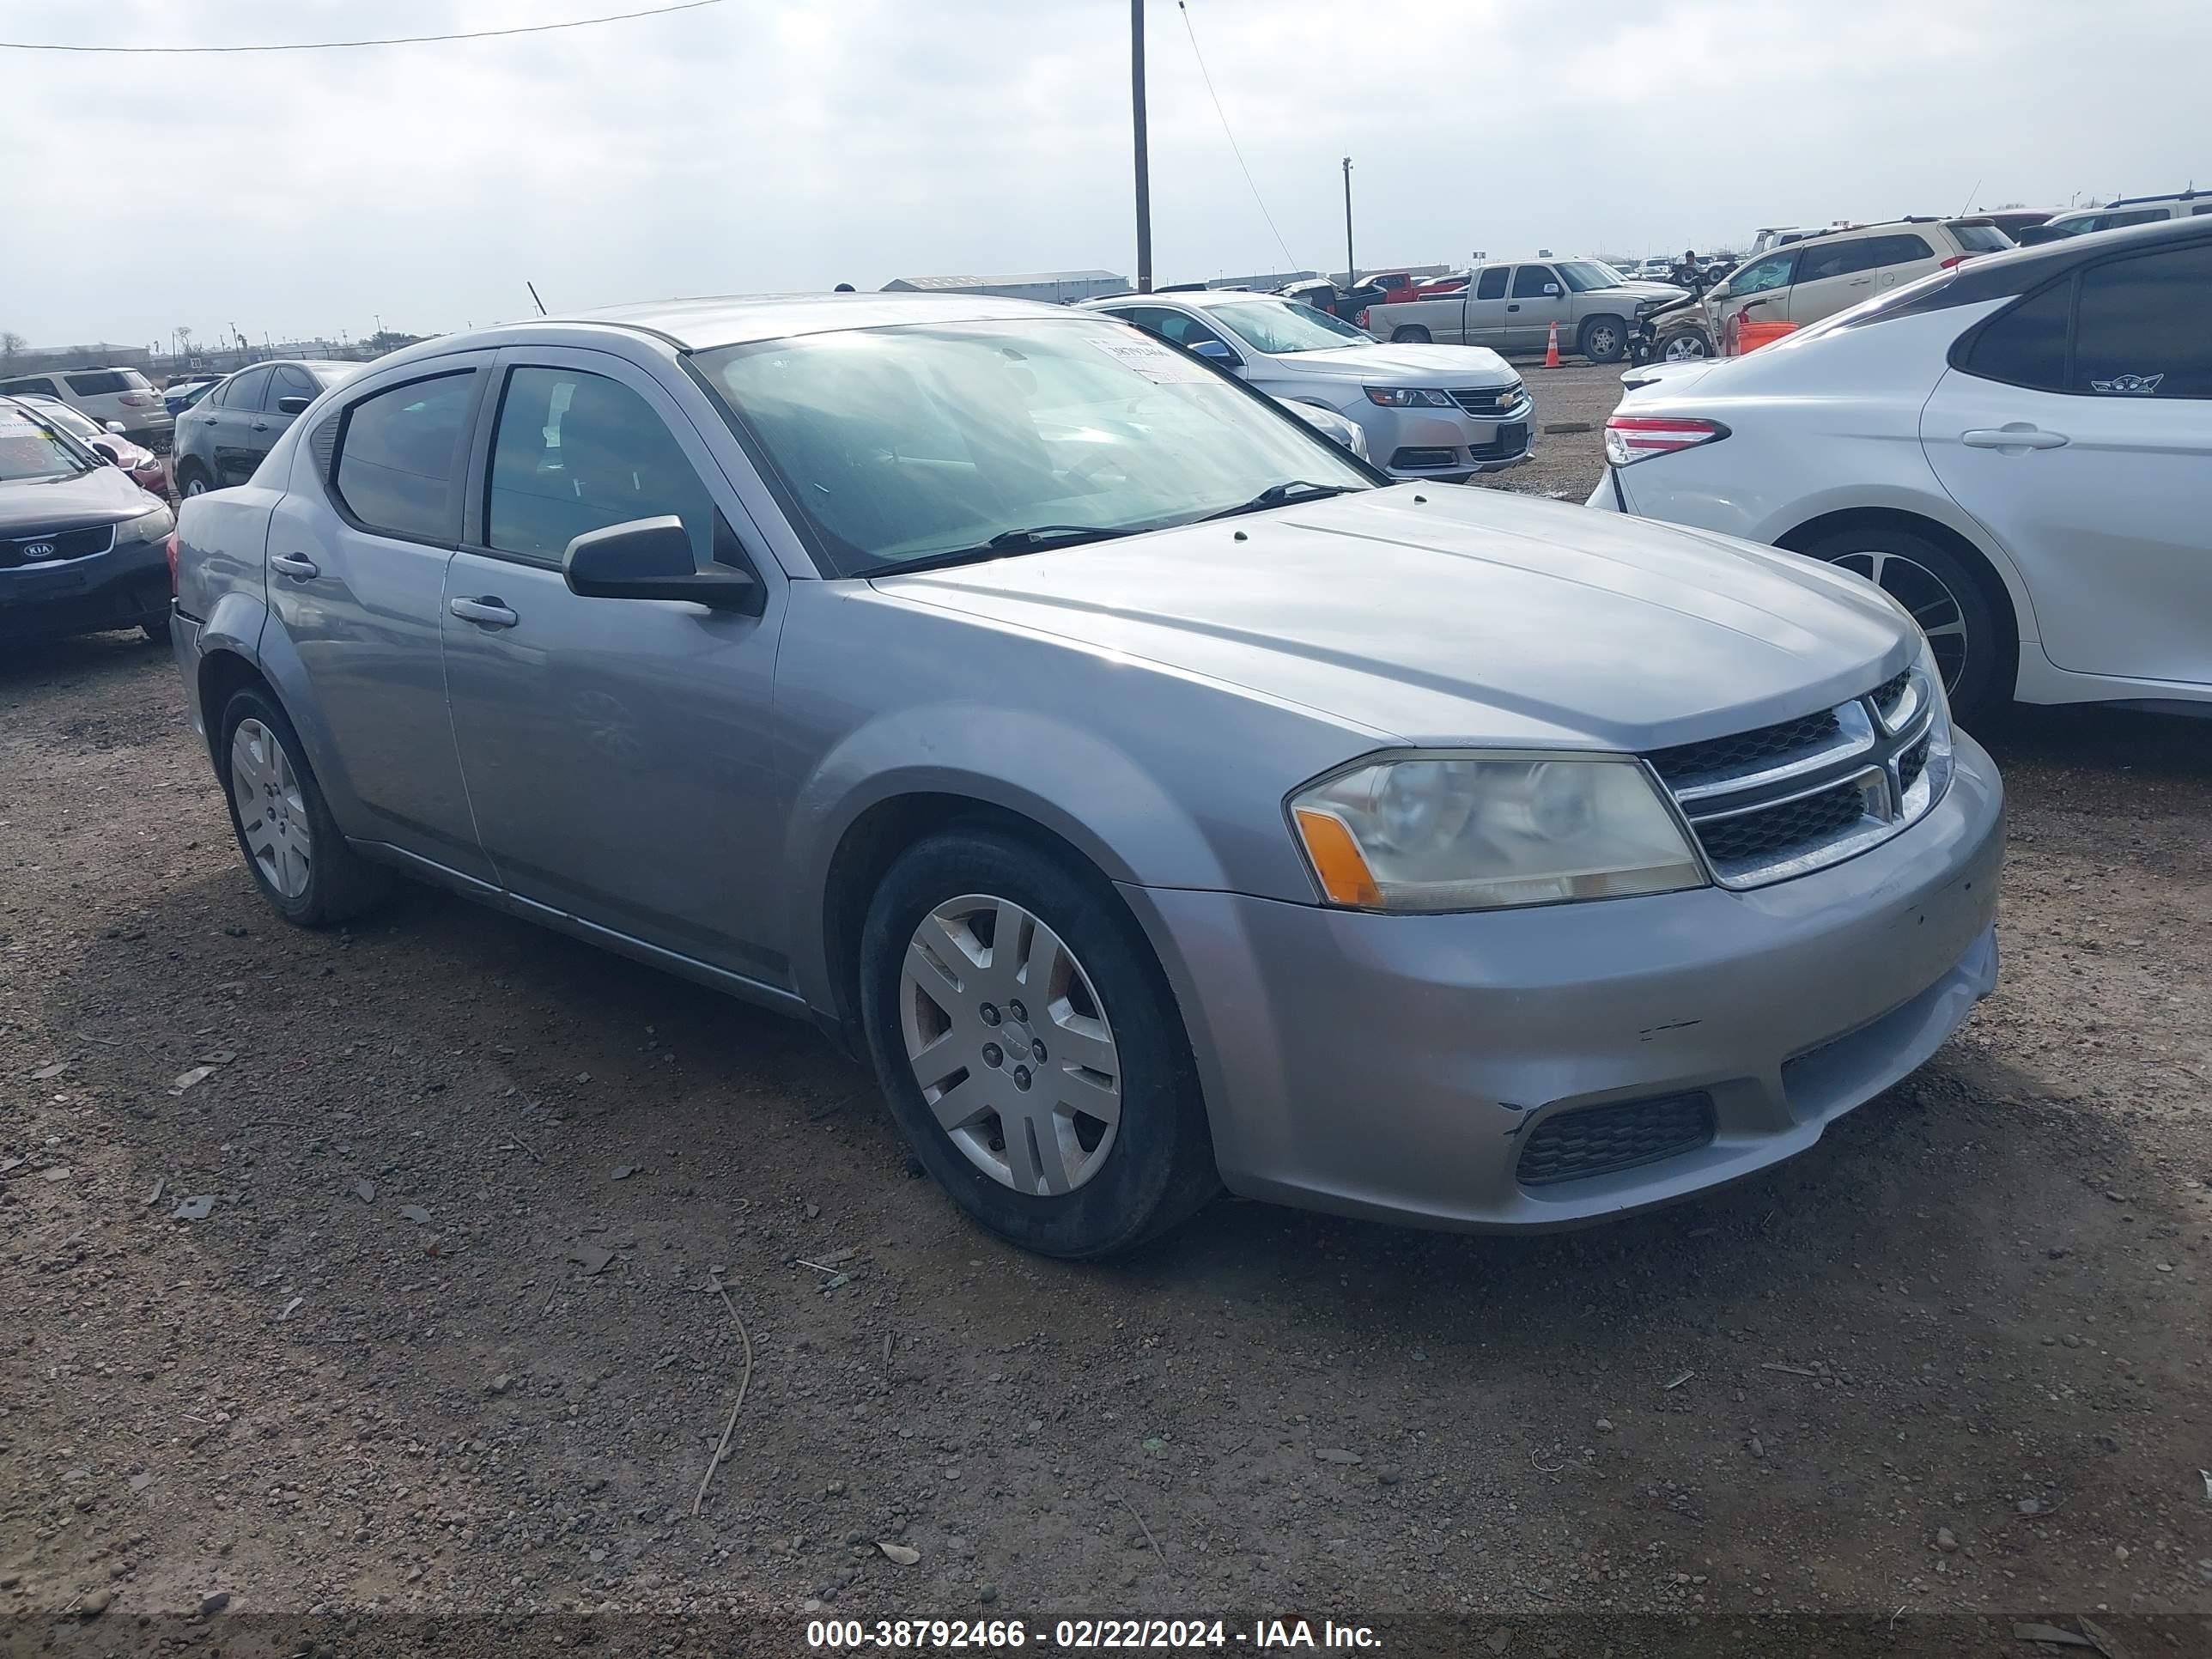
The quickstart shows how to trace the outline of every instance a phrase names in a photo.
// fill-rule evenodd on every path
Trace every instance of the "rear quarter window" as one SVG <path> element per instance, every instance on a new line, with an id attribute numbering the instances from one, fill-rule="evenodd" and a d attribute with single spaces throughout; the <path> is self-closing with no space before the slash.
<path id="1" fill-rule="evenodd" d="M 72 391 L 79 396 L 98 396 L 148 388 L 149 384 L 137 370 L 104 370 L 68 374 L 64 377 Z"/>

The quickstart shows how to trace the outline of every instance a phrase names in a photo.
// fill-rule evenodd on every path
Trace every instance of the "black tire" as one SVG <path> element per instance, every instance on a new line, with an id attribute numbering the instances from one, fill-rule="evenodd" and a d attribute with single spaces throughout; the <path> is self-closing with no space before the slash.
<path id="1" fill-rule="evenodd" d="M 1711 338 L 1702 329 L 1692 328 L 1667 337 L 1652 352 L 1652 362 L 1702 361 L 1712 357 L 1715 354 Z"/>
<path id="2" fill-rule="evenodd" d="M 1808 556 L 1868 576 L 1912 613 L 1923 629 L 1934 630 L 1929 641 L 1955 716 L 1962 725 L 1972 725 L 2012 698 L 2018 641 L 2008 605 L 1992 599 L 1987 579 L 1948 544 L 1904 527 L 1881 524 L 1863 531 L 1843 531 L 1827 535 L 1801 550 Z M 1949 631 L 1962 623 L 1963 635 Z"/>
<path id="3" fill-rule="evenodd" d="M 1201 1208 L 1219 1188 L 1195 1069 L 1173 994 L 1141 931 L 1105 880 L 993 827 L 939 832 L 908 849 L 889 869 L 870 903 L 861 939 L 860 1003 L 869 1051 L 895 1119 L 919 1161 L 963 1209 L 988 1230 L 1027 1249 L 1062 1259 L 1097 1259 L 1126 1251 L 1172 1228 Z M 908 1056 L 901 1016 L 901 975 L 908 948 L 924 917 L 951 899 L 983 893 L 1017 903 L 1059 936 L 1094 986 L 1111 1027 L 1120 1067 L 1120 1121 L 1097 1172 L 1068 1192 L 1053 1196 L 1027 1194 L 986 1173 L 961 1152 L 932 1112 Z"/>
<path id="4" fill-rule="evenodd" d="M 1431 343 L 1431 332 L 1424 325 L 1405 325 L 1395 329 L 1391 337 L 1391 343 Z"/>
<path id="5" fill-rule="evenodd" d="M 179 501 L 213 489 L 213 479 L 202 464 L 191 459 L 178 462 L 174 471 L 175 483 Z"/>
<path id="6" fill-rule="evenodd" d="M 141 622 L 139 625 L 147 642 L 155 645 L 167 645 L 170 641 L 169 622 L 165 611 L 157 618 L 149 618 Z"/>
<path id="7" fill-rule="evenodd" d="M 340 925 L 368 912 L 389 896 L 392 879 L 387 872 L 363 859 L 347 843 L 332 818 L 294 726 L 273 697 L 257 687 L 235 691 L 222 711 L 215 753 L 217 772 L 242 857 L 264 898 L 287 921 L 302 927 L 320 928 Z M 310 834 L 309 871 L 303 892 L 289 896 L 273 884 L 252 854 L 240 808 L 231 757 L 239 726 L 248 719 L 257 720 L 272 734 L 296 779 Z"/>
<path id="8" fill-rule="evenodd" d="M 1598 364 L 1618 362 L 1626 353 L 1629 329 L 1621 319 L 1610 315 L 1600 315 L 1585 319 L 1577 336 L 1577 351 L 1589 362 Z"/>

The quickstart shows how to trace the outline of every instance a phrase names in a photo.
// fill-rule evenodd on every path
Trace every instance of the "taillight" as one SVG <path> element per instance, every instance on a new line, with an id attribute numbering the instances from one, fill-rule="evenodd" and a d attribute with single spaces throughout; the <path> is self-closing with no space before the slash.
<path id="1" fill-rule="evenodd" d="M 1947 270 L 1953 269 L 1963 264 L 1970 256 L 1963 253 L 1942 259 L 1939 269 Z"/>
<path id="2" fill-rule="evenodd" d="M 1715 441 L 1729 435 L 1729 429 L 1719 422 L 1691 417 L 1654 416 L 1616 415 L 1607 420 L 1604 432 L 1604 445 L 1607 460 L 1615 466 L 1625 466 L 1652 456 L 1678 452 Z"/>
<path id="3" fill-rule="evenodd" d="M 170 580 L 172 597 L 175 599 L 179 591 L 179 546 L 177 532 L 173 530 L 165 539 L 164 550 Z"/>
<path id="4" fill-rule="evenodd" d="M 136 393 L 124 393 L 119 396 L 119 402 L 126 406 L 134 407 L 144 406 L 149 400 Z"/>

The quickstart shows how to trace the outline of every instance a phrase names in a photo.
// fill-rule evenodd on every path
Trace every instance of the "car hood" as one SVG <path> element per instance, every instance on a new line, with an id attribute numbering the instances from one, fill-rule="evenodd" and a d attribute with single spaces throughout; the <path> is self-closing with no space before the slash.
<path id="1" fill-rule="evenodd" d="M 1374 739 L 1646 750 L 1744 730 L 1811 712 L 1866 691 L 1911 658 L 1910 623 L 1872 585 L 1832 568 L 1733 539 L 1563 504 L 1455 486 L 1408 485 L 1089 545 L 873 581 L 884 595 L 1060 637 L 1091 651 L 1302 706 Z"/>
<path id="2" fill-rule="evenodd" d="M 1367 384 L 1445 387 L 1456 386 L 1486 387 L 1517 382 L 1520 375 L 1496 352 L 1486 348 L 1427 344 L 1377 345 L 1356 345 L 1271 356 L 1268 360 L 1286 373 L 1361 380 Z"/>
<path id="3" fill-rule="evenodd" d="M 122 470 L 102 465 L 76 478 L 0 483 L 0 537 L 21 537 L 41 532 L 59 532 L 116 522 L 151 510 L 157 505 Z"/>

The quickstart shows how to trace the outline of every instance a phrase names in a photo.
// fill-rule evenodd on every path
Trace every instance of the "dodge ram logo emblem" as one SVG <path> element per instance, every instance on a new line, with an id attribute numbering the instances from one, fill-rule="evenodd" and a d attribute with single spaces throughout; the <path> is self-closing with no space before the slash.
<path id="1" fill-rule="evenodd" d="M 34 561 L 52 558 L 58 550 L 52 542 L 39 541 L 24 544 L 23 553 L 26 559 Z"/>

